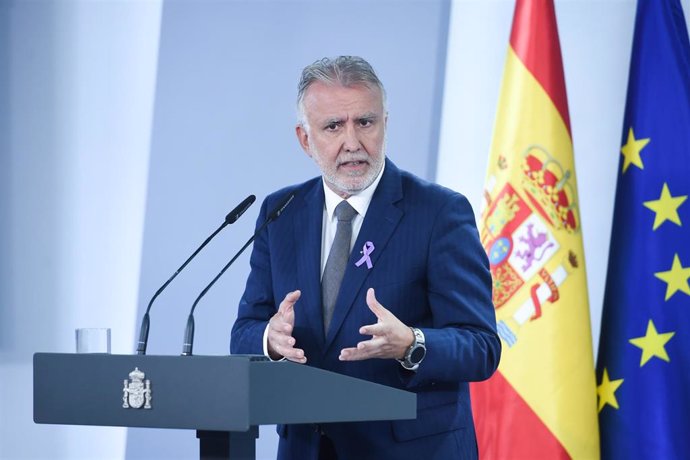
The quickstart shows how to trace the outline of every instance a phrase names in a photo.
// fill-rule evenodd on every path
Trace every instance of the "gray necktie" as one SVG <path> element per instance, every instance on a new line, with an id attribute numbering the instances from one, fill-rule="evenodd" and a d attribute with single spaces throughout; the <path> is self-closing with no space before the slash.
<path id="1" fill-rule="evenodd" d="M 352 235 L 352 220 L 358 212 L 346 201 L 343 200 L 335 209 L 335 215 L 338 220 L 336 234 L 327 260 L 322 279 L 322 292 L 324 323 L 324 331 L 327 335 L 329 325 L 332 319 L 342 279 L 346 268 L 350 253 L 350 247 Z"/>

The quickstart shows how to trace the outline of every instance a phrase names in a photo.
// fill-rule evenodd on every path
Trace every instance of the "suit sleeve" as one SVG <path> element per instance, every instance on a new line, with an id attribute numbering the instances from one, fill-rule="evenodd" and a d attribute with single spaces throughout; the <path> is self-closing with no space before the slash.
<path id="1" fill-rule="evenodd" d="M 245 289 L 238 308 L 238 316 L 232 328 L 230 348 L 230 354 L 263 354 L 263 335 L 269 320 L 277 310 L 272 285 L 270 255 L 268 241 L 269 228 L 265 228 L 255 239 L 250 260 L 250 272 Z M 265 200 L 257 219 L 257 227 L 265 221 L 267 213 L 267 200 Z"/>
<path id="2" fill-rule="evenodd" d="M 471 206 L 465 197 L 459 194 L 452 194 L 436 215 L 429 244 L 427 269 L 428 297 L 432 318 L 432 327 L 421 327 L 425 337 L 427 353 L 416 373 L 403 370 L 404 380 L 409 388 L 436 382 L 477 381 L 488 379 L 498 367 L 501 351 L 501 344 L 496 332 L 495 312 L 492 301 L 492 283 L 487 256 L 480 242 Z"/>

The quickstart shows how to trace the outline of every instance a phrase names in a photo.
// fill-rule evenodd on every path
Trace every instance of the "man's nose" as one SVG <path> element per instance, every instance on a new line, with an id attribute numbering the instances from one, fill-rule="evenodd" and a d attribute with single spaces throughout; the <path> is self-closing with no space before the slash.
<path id="1" fill-rule="evenodd" d="M 343 150 L 347 152 L 354 152 L 359 151 L 361 146 L 356 128 L 353 124 L 348 123 L 345 126 L 343 144 Z"/>

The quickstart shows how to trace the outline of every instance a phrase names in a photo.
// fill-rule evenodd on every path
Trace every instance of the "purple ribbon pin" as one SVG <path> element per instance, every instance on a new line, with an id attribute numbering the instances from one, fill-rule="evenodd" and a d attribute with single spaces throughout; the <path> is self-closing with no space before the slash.
<path id="1" fill-rule="evenodd" d="M 362 258 L 358 260 L 355 264 L 358 268 L 359 267 L 366 262 L 368 270 L 369 268 L 370 270 L 373 266 L 370 256 L 373 252 L 375 248 L 374 244 L 370 241 L 366 241 L 361 252 L 363 254 Z"/>

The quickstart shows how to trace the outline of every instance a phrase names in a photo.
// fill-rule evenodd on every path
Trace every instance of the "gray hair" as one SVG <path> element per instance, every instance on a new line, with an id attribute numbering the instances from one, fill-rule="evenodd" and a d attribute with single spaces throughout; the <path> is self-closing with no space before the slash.
<path id="1" fill-rule="evenodd" d="M 384 113 L 386 112 L 386 93 L 383 85 L 369 63 L 361 57 L 353 56 L 339 56 L 335 58 L 325 58 L 318 60 L 304 68 L 298 85 L 297 106 L 298 123 L 308 130 L 309 128 L 304 109 L 304 97 L 308 88 L 315 82 L 319 81 L 330 85 L 337 84 L 346 87 L 351 87 L 357 85 L 364 85 L 371 89 L 378 88 L 381 94 Z"/>

